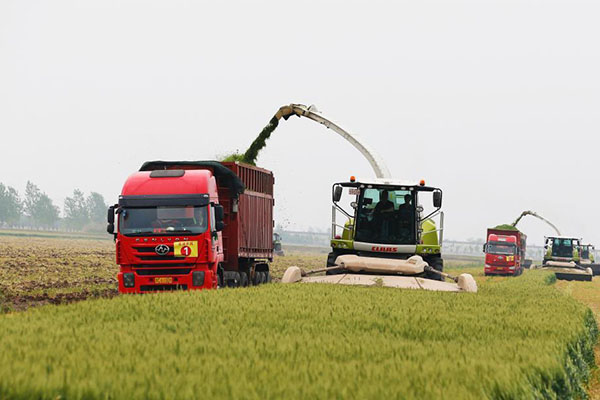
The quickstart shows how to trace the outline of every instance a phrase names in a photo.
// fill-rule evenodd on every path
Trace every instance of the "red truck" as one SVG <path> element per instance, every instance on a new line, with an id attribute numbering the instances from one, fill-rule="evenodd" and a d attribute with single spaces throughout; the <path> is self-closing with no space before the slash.
<path id="1" fill-rule="evenodd" d="M 116 261 L 120 266 L 118 280 L 120 293 L 137 293 L 176 290 L 206 289 L 226 286 L 234 287 L 270 282 L 269 262 L 273 260 L 273 194 L 274 178 L 271 171 L 237 162 L 195 161 L 153 161 L 144 163 L 140 170 L 129 177 L 123 187 L 118 203 L 108 209 L 108 232 L 114 235 L 116 246 Z"/>
<path id="2" fill-rule="evenodd" d="M 526 244 L 526 235 L 517 230 L 500 229 L 490 228 L 487 231 L 487 241 L 484 245 L 483 250 L 485 254 L 485 275 L 512 275 L 516 276 L 521 275 L 526 264 L 525 258 Z"/>

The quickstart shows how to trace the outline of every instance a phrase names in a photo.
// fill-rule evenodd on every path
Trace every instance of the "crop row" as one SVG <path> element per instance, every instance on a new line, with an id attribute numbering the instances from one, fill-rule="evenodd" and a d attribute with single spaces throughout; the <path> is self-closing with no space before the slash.
<path id="1" fill-rule="evenodd" d="M 549 284 L 550 274 L 538 270 L 510 280 L 484 280 L 477 295 L 465 294 L 306 284 L 262 286 L 244 289 L 120 297 L 88 301 L 59 307 L 45 307 L 0 316 L 0 397 L 19 398 L 215 398 L 546 398 L 585 397 L 584 384 L 589 375 L 597 333 L 596 323 L 590 310 Z"/>

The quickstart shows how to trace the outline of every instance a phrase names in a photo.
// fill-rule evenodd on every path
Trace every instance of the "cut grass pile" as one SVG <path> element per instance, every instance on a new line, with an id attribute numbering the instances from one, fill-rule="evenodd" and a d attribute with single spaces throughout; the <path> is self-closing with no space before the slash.
<path id="1" fill-rule="evenodd" d="M 549 272 L 531 271 L 516 279 L 485 279 L 478 295 L 324 285 L 267 285 L 245 289 L 173 293 L 94 300 L 58 307 L 51 306 L 0 316 L 0 398 L 198 398 L 504 398 L 564 398 L 585 396 L 583 384 L 589 375 L 598 330 L 591 310 L 549 284 Z"/>
<path id="2" fill-rule="evenodd" d="M 500 224 L 502 225 L 498 225 L 492 229 L 505 230 L 513 231 L 517 232 L 518 230 L 516 227 L 511 224 Z"/>

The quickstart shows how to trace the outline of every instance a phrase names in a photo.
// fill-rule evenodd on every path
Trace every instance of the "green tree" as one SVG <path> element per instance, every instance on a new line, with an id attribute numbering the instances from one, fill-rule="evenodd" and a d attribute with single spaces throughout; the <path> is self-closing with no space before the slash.
<path id="1" fill-rule="evenodd" d="M 67 197 L 64 202 L 64 215 L 67 226 L 73 229 L 81 230 L 89 221 L 89 216 L 86 201 L 83 192 L 78 189 L 75 189 L 72 197 Z"/>
<path id="2" fill-rule="evenodd" d="M 11 225 L 18 223 L 22 213 L 23 205 L 18 193 L 15 189 L 9 186 L 8 187 L 1 183 L 0 184 L 0 223 L 5 223 Z"/>
<path id="3" fill-rule="evenodd" d="M 86 201 L 87 212 L 91 222 L 95 224 L 99 224 L 101 225 L 106 222 L 106 218 L 108 206 L 105 201 L 102 195 L 96 192 L 91 192 Z"/>
<path id="4" fill-rule="evenodd" d="M 53 227 L 59 218 L 59 209 L 53 204 L 52 200 L 35 185 L 32 182 L 28 181 L 26 187 L 24 203 L 25 214 L 30 217 L 32 221 L 35 225 L 48 228 Z"/>

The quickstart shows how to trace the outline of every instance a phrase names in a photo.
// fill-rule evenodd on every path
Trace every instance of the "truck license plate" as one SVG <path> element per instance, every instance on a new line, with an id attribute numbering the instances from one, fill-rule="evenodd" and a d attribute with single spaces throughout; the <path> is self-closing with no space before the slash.
<path id="1" fill-rule="evenodd" d="M 171 277 L 156 277 L 158 278 L 154 278 L 154 283 L 159 284 L 170 284 L 173 282 L 173 278 Z"/>

